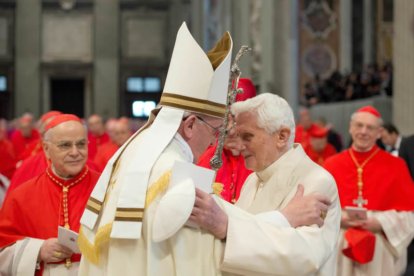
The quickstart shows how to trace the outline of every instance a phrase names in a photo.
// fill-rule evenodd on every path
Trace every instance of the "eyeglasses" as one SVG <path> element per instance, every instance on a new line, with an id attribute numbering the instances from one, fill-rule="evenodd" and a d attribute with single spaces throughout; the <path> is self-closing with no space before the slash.
<path id="1" fill-rule="evenodd" d="M 213 134 L 216 138 L 218 136 L 220 132 L 220 128 L 223 126 L 221 125 L 217 127 L 215 127 L 211 125 L 202 118 L 203 117 L 196 116 L 196 118 L 202 122 L 213 130 Z"/>
<path id="2" fill-rule="evenodd" d="M 65 152 L 71 150 L 73 147 L 74 146 L 79 150 L 84 150 L 87 148 L 88 142 L 87 140 L 81 140 L 76 142 L 64 141 L 56 143 L 50 141 L 46 141 L 55 145 L 63 152 Z"/>
<path id="3" fill-rule="evenodd" d="M 372 125 L 364 124 L 360 122 L 355 122 L 352 124 L 356 127 L 355 128 L 359 129 L 359 130 L 364 128 L 365 126 L 367 130 L 367 131 L 371 132 L 375 131 L 380 127 Z"/>

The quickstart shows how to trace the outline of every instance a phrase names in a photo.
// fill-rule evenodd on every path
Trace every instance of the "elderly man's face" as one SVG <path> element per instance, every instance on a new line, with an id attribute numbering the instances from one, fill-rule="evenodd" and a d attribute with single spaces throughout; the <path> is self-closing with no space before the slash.
<path id="1" fill-rule="evenodd" d="M 88 120 L 88 128 L 91 133 L 95 135 L 102 135 L 102 132 L 103 134 L 105 130 L 102 118 L 96 115 L 91 115 Z"/>
<path id="2" fill-rule="evenodd" d="M 209 145 L 213 145 L 215 143 L 219 130 L 223 123 L 223 119 L 199 114 L 192 114 L 183 119 L 183 120 L 178 131 L 188 144 L 190 147 L 193 154 L 193 162 L 198 162 L 201 155 L 205 152 Z"/>
<path id="3" fill-rule="evenodd" d="M 44 143 L 44 148 L 46 155 L 50 160 L 55 171 L 61 178 L 70 178 L 75 176 L 82 170 L 85 165 L 88 155 L 86 130 L 81 123 L 73 121 L 68 121 L 57 126 L 49 131 L 51 131 L 50 136 L 47 134 L 48 139 Z"/>
<path id="4" fill-rule="evenodd" d="M 241 144 L 241 153 L 245 159 L 246 168 L 257 172 L 263 170 L 275 161 L 281 156 L 278 146 L 277 132 L 272 134 L 267 133 L 265 130 L 257 126 L 257 119 L 255 114 L 248 112 L 242 112 L 236 118 L 236 129 L 239 135 Z"/>
<path id="5" fill-rule="evenodd" d="M 323 151 L 327 145 L 327 137 L 320 137 L 322 138 L 316 137 L 311 137 L 310 139 L 310 143 L 314 151 L 319 153 Z"/>
<path id="6" fill-rule="evenodd" d="M 363 152 L 369 151 L 375 144 L 377 139 L 380 138 L 381 131 L 380 122 L 378 118 L 371 114 L 367 112 L 358 112 L 353 118 L 350 123 L 349 132 L 352 138 L 353 142 L 353 147 L 357 150 Z"/>
<path id="7" fill-rule="evenodd" d="M 20 130 L 22 134 L 22 136 L 27 137 L 31 137 L 32 132 L 33 128 L 32 124 L 28 122 L 25 122 L 20 124 Z"/>
<path id="8" fill-rule="evenodd" d="M 117 122 L 114 129 L 115 131 L 114 141 L 118 146 L 122 146 L 129 138 L 131 136 L 131 132 L 127 123 L 125 123 L 118 121 L 120 122 Z"/>

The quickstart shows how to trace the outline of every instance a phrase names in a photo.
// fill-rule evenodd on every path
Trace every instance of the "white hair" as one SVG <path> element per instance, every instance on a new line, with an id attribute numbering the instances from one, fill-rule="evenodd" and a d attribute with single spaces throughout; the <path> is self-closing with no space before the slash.
<path id="1" fill-rule="evenodd" d="M 292 147 L 295 135 L 295 121 L 293 112 L 286 100 L 275 94 L 268 93 L 264 93 L 242 102 L 237 102 L 232 105 L 232 113 L 236 116 L 241 113 L 246 112 L 250 112 L 257 115 L 257 125 L 270 134 L 272 134 L 277 131 L 282 127 L 286 127 L 290 129 L 290 136 L 288 142 L 288 148 Z"/>

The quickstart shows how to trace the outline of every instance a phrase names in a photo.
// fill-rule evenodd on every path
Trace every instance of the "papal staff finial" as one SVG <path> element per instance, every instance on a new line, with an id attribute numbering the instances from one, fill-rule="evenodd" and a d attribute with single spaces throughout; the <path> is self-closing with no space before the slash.
<path id="1" fill-rule="evenodd" d="M 228 119 L 230 112 L 231 106 L 234 102 L 236 98 L 236 95 L 243 92 L 243 89 L 237 88 L 241 74 L 241 71 L 238 65 L 240 58 L 252 49 L 247 46 L 243 45 L 238 52 L 235 58 L 231 67 L 230 74 L 228 89 L 228 93 L 227 102 L 224 119 L 223 126 L 220 130 L 217 146 L 214 154 L 210 161 L 210 165 L 213 170 L 217 172 L 217 171 L 222 165 L 222 153 L 225 139 L 227 135 L 227 131 Z"/>

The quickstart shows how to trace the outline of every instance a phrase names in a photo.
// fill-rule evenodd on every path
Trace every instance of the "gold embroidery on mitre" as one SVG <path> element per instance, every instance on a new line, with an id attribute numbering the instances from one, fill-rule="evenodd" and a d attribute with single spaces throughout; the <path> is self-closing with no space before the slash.
<path id="1" fill-rule="evenodd" d="M 160 105 L 169 106 L 192 111 L 206 114 L 219 117 L 223 117 L 225 113 L 226 108 L 226 104 L 221 104 L 211 101 L 194 98 L 172 93 L 164 92 L 161 97 L 160 101 Z"/>
<path id="2" fill-rule="evenodd" d="M 231 48 L 231 40 L 229 32 L 225 32 L 222 37 L 216 44 L 207 54 L 208 57 L 212 65 L 214 70 L 219 66 L 228 54 Z"/>

